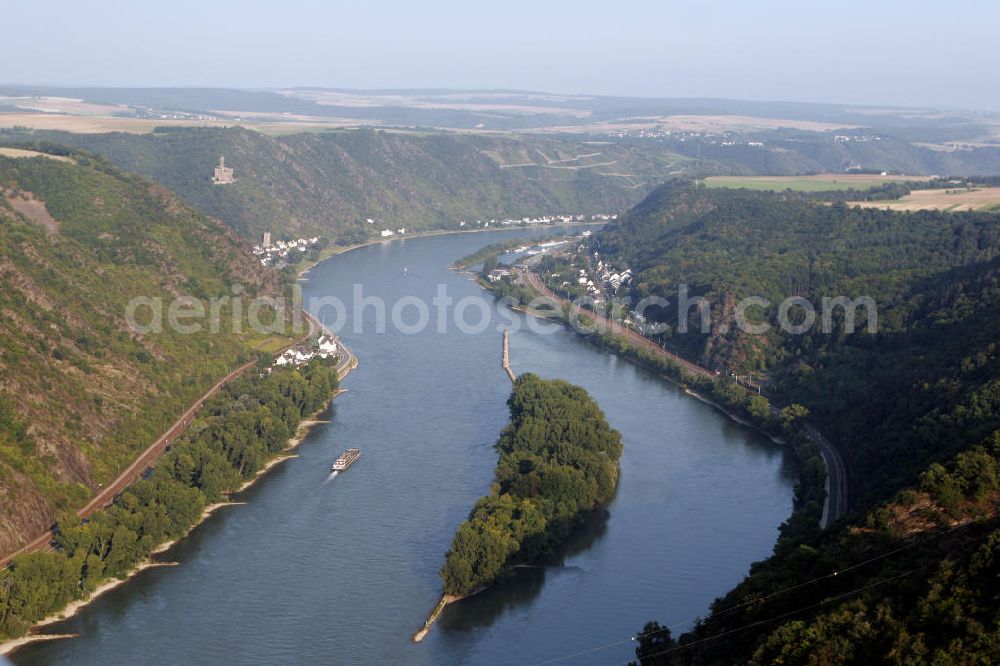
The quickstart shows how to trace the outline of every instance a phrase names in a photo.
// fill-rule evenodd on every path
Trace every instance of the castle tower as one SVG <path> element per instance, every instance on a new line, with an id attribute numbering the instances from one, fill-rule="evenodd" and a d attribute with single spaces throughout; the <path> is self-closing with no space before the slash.
<path id="1" fill-rule="evenodd" d="M 212 180 L 213 184 L 220 185 L 230 184 L 236 181 L 233 168 L 225 166 L 224 157 L 220 155 L 219 164 L 215 168 Z"/>

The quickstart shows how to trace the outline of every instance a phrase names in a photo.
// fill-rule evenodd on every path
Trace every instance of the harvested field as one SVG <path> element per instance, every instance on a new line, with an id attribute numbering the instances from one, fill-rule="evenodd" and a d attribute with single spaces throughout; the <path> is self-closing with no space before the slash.
<path id="1" fill-rule="evenodd" d="M 762 190 L 781 190 L 790 189 L 800 191 L 824 191 L 853 189 L 865 189 L 895 181 L 930 181 L 930 176 L 889 175 L 885 176 L 874 174 L 818 174 L 801 176 L 715 176 L 704 179 L 704 183 L 710 187 L 723 187 Z"/>
<path id="2" fill-rule="evenodd" d="M 43 113 L 15 113 L 0 113 L 0 128 L 23 127 L 44 130 L 59 130 L 82 133 L 103 133 L 117 131 L 141 134 L 151 132 L 158 126 L 230 126 L 238 123 L 217 121 L 157 119 L 144 119 L 120 117 L 104 117 Z"/>
<path id="3" fill-rule="evenodd" d="M 849 129 L 857 126 L 848 124 L 745 116 L 741 115 L 701 115 L 680 114 L 663 116 L 636 116 L 612 121 L 523 130 L 525 132 L 558 132 L 577 133 L 582 132 L 593 133 L 616 132 L 632 130 L 647 130 L 718 133 L 730 131 L 760 131 L 786 128 L 820 132 L 838 129 Z"/>
<path id="4" fill-rule="evenodd" d="M 58 161 L 75 162 L 72 158 L 65 156 L 53 155 L 36 151 L 16 148 L 12 148 L 0 147 L 0 156 L 16 158 L 21 158 L 44 157 Z"/>
<path id="5" fill-rule="evenodd" d="M 902 211 L 929 210 L 940 210 L 952 212 L 976 210 L 984 211 L 995 210 L 1000 211 L 1000 187 L 960 189 L 937 189 L 915 190 L 909 195 L 895 201 L 856 202 L 851 205 Z"/>

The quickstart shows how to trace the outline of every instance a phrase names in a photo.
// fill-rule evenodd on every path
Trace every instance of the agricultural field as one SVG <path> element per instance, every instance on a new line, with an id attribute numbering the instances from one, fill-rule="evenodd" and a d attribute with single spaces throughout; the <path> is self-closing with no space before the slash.
<path id="1" fill-rule="evenodd" d="M 229 127 L 238 126 L 272 135 L 283 135 L 304 132 L 320 132 L 359 126 L 362 122 L 349 119 L 297 117 L 286 120 L 263 114 L 247 114 L 247 118 L 220 118 L 213 120 L 193 118 L 164 118 L 108 117 L 75 115 L 55 113 L 13 112 L 0 112 L 0 129 L 22 127 L 38 130 L 64 131 L 83 134 L 99 134 L 111 132 L 123 132 L 133 134 L 148 134 L 161 127 L 173 128 L 186 127 Z"/>
<path id="2" fill-rule="evenodd" d="M 210 123 L 205 121 L 158 119 L 145 119 L 126 117 L 106 117 L 73 115 L 57 113 L 5 112 L 0 114 L 0 128 L 24 127 L 39 130 L 50 130 L 89 134 L 113 132 L 124 132 L 137 134 L 150 133 L 158 126 L 181 126 L 230 125 L 234 123 Z"/>
<path id="3" fill-rule="evenodd" d="M 908 195 L 894 201 L 855 202 L 850 205 L 901 211 L 930 210 L 940 210 L 950 212 L 978 210 L 983 211 L 1000 211 L 1000 187 L 983 187 L 985 188 L 937 189 L 915 190 Z"/>
<path id="4" fill-rule="evenodd" d="M 647 130 L 717 134 L 729 132 L 745 132 L 790 129 L 814 132 L 825 132 L 840 129 L 853 129 L 859 125 L 847 123 L 831 123 L 814 121 L 729 114 L 670 114 L 661 115 L 624 116 L 613 120 L 602 120 L 591 122 L 580 121 L 571 125 L 551 126 L 531 129 L 526 131 L 538 131 L 594 134 L 635 130 Z"/>
<path id="5" fill-rule="evenodd" d="M 54 155 L 31 150 L 6 147 L 0 147 L 0 156 L 14 158 L 22 158 L 43 157 L 57 161 L 70 162 L 76 162 L 71 158 L 66 156 Z"/>
<path id="6" fill-rule="evenodd" d="M 896 181 L 930 181 L 930 176 L 889 175 L 885 176 L 874 174 L 817 174 L 801 176 L 714 176 L 706 178 L 703 182 L 709 187 L 722 187 L 761 190 L 782 190 L 789 189 L 806 192 L 858 189 L 865 189 Z"/>

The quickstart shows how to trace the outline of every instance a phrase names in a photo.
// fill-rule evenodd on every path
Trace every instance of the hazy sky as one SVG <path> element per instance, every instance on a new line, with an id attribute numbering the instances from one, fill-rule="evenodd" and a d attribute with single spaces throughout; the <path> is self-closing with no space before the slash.
<path id="1" fill-rule="evenodd" d="M 68 85 L 274 87 L 297 85 L 367 88 L 409 87 L 512 88 L 558 92 L 667 97 L 696 96 L 1000 109 L 1000 3 L 996 0 L 841 0 L 834 2 L 767 0 L 663 0 L 659 2 L 512 0 L 491 3 L 377 0 L 373 2 L 179 0 L 119 2 L 96 0 L 60 2 L 6 0 L 0 6 L 0 17 L 5 27 L 0 44 L 0 83 L 36 83 Z"/>

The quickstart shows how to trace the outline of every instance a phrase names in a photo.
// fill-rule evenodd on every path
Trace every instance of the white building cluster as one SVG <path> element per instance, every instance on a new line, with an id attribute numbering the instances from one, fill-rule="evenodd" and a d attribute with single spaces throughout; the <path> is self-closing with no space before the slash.
<path id="1" fill-rule="evenodd" d="M 320 241 L 320 237 L 302 238 L 286 241 L 282 240 L 272 243 L 269 231 L 265 232 L 261 243 L 252 246 L 252 251 L 263 266 L 275 266 L 291 258 L 293 262 L 297 262 L 306 251 L 316 247 Z M 297 257 L 294 253 L 299 253 Z"/>
<path id="2" fill-rule="evenodd" d="M 495 283 L 504 280 L 510 281 L 513 278 L 514 274 L 510 269 L 504 268 L 495 268 L 487 274 L 487 278 L 490 283 Z"/>
<path id="3" fill-rule="evenodd" d="M 596 286 L 592 278 L 588 276 L 587 271 L 581 267 L 577 281 L 578 285 L 585 288 L 588 295 L 594 297 L 596 303 L 600 303 L 601 290 Z"/>
<path id="4" fill-rule="evenodd" d="M 836 135 L 832 138 L 834 143 L 864 143 L 882 141 L 882 137 L 877 135 Z"/>
<path id="5" fill-rule="evenodd" d="M 580 267 L 577 279 L 577 285 L 585 289 L 588 295 L 594 298 L 596 304 L 601 304 L 605 295 L 614 295 L 621 287 L 626 286 L 632 281 L 633 274 L 630 268 L 618 271 L 609 263 L 600 258 L 599 254 L 595 252 L 593 256 L 593 265 L 597 274 L 593 277 L 589 275 L 586 269 Z M 563 282 L 563 286 L 567 286 L 569 282 Z"/>
<path id="6" fill-rule="evenodd" d="M 602 283 L 612 291 L 616 291 L 622 286 L 626 286 L 632 280 L 632 273 L 631 269 L 627 268 L 619 272 L 613 268 L 610 264 L 602 259 L 595 252 L 596 264 L 596 271 Z"/>
<path id="7" fill-rule="evenodd" d="M 478 227 L 487 228 L 501 226 L 573 223 L 608 221 L 616 220 L 619 215 L 608 213 L 599 213 L 590 215 L 582 214 L 559 214 L 530 217 L 464 221 L 459 222 L 459 227 Z"/>
<path id="8" fill-rule="evenodd" d="M 335 339 L 331 336 L 323 335 L 318 338 L 315 346 L 298 345 L 287 350 L 275 360 L 274 365 L 279 367 L 291 365 L 296 367 L 304 365 L 316 357 L 326 359 L 337 354 L 338 347 Z"/>

